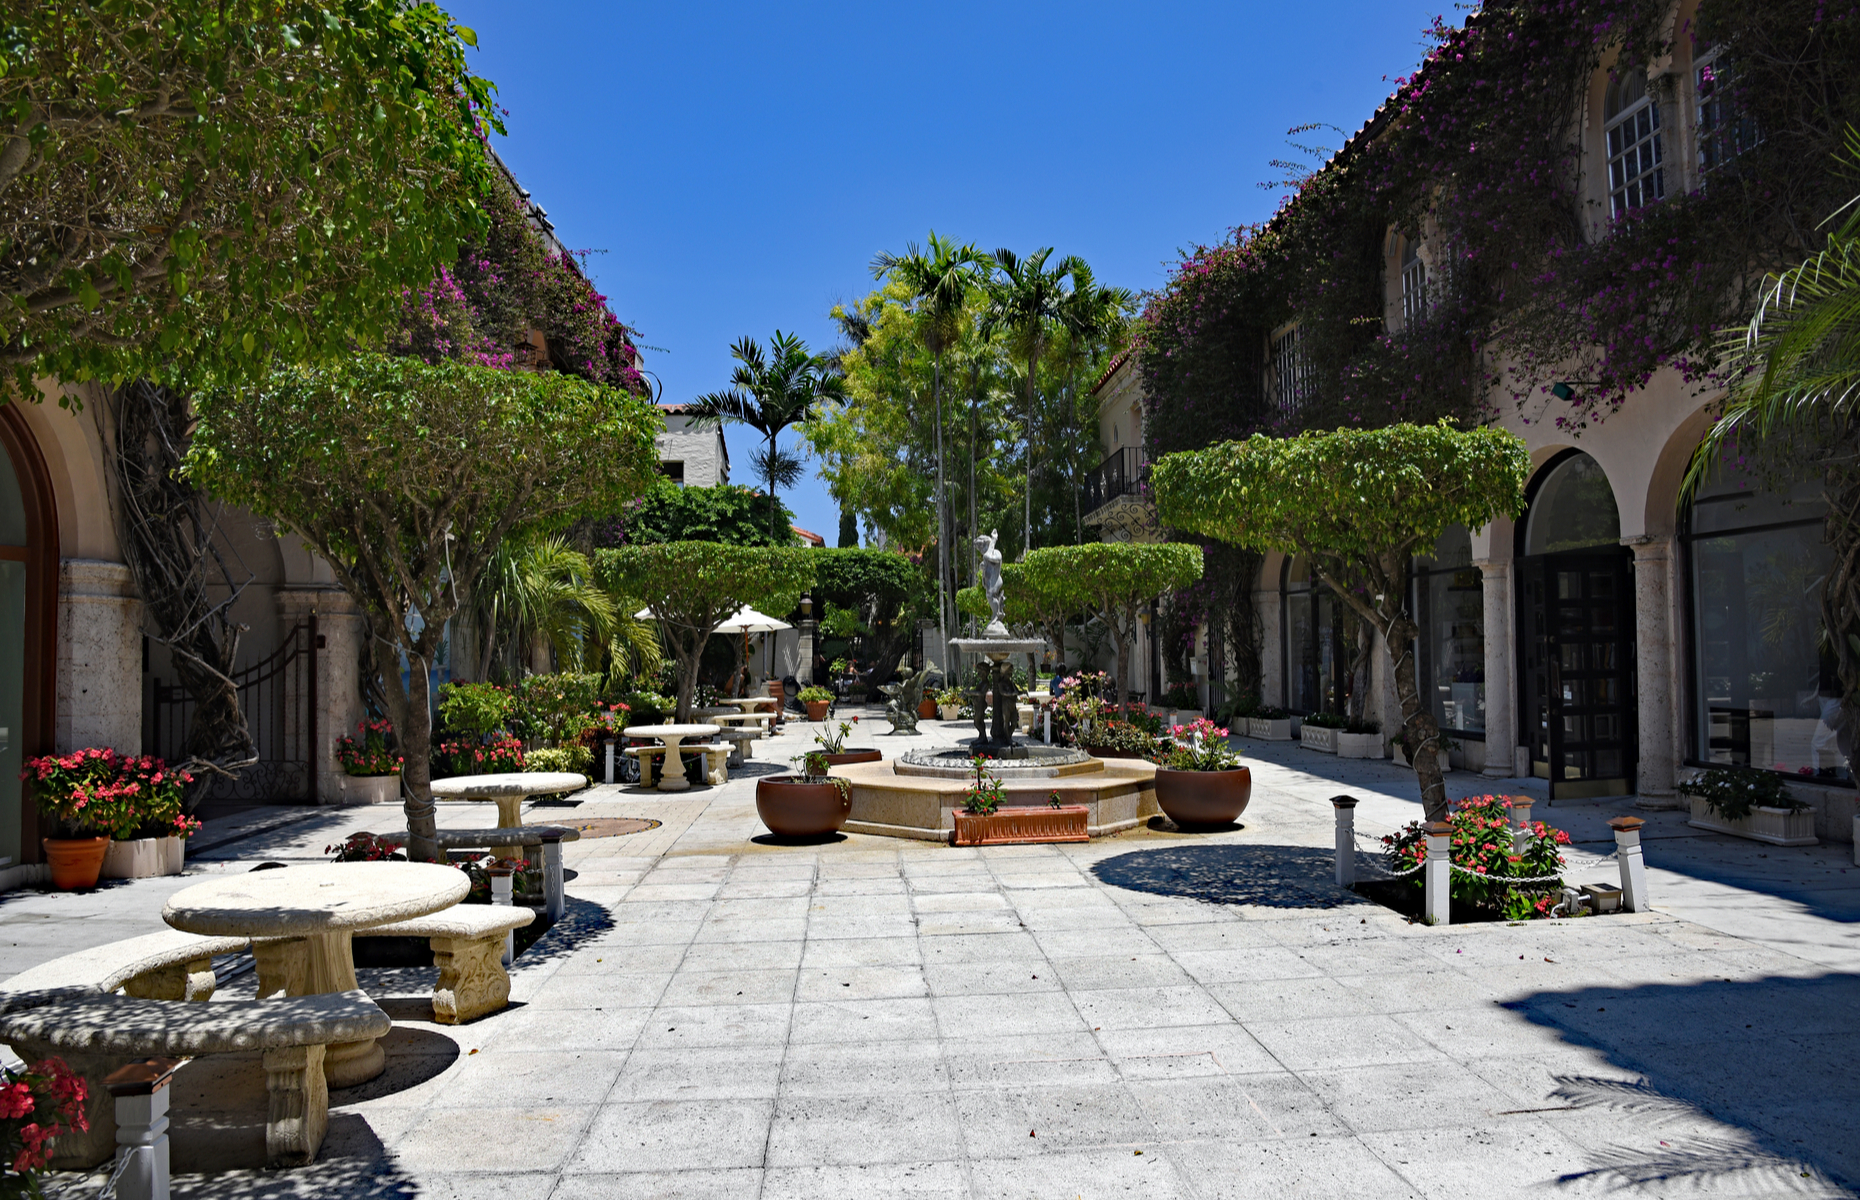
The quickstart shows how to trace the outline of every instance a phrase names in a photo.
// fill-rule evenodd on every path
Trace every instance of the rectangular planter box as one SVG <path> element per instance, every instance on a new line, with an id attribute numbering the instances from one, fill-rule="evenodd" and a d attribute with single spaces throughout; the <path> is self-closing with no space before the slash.
<path id="1" fill-rule="evenodd" d="M 1244 731 L 1246 736 L 1263 740 L 1288 741 L 1292 739 L 1290 719 L 1268 720 L 1247 717 Z"/>
<path id="2" fill-rule="evenodd" d="M 344 774 L 341 781 L 342 803 L 346 805 L 370 805 L 395 803 L 399 801 L 401 778 L 399 774 L 376 776 L 357 776 Z"/>
<path id="3" fill-rule="evenodd" d="M 113 841 L 107 845 L 100 878 L 131 879 L 182 874 L 185 840 L 174 836 Z"/>
<path id="4" fill-rule="evenodd" d="M 1335 751 L 1340 758 L 1369 759 L 1383 759 L 1384 742 L 1381 733 L 1351 733 L 1339 731 L 1331 731 L 1336 733 L 1335 744 Z"/>
<path id="5" fill-rule="evenodd" d="M 971 814 L 959 811 L 955 813 L 954 845 L 963 846 L 1088 841 L 1088 807 L 1083 804 L 1057 807 L 1002 808 L 991 814 Z"/>
<path id="6" fill-rule="evenodd" d="M 1207 715 L 1200 710 L 1190 709 L 1177 709 L 1170 712 L 1170 725 L 1189 725 L 1194 721 Z"/>
<path id="7" fill-rule="evenodd" d="M 1690 826 L 1781 846 L 1805 846 L 1819 844 L 1814 832 L 1815 811 L 1810 808 L 1795 813 L 1787 809 L 1756 807 L 1748 817 L 1735 821 L 1728 820 L 1710 810 L 1702 798 L 1690 797 L 1691 814 L 1688 822 Z"/>
<path id="8" fill-rule="evenodd" d="M 1323 728 L 1304 723 L 1301 727 L 1300 736 L 1301 744 L 1306 748 L 1333 754 L 1338 752 L 1337 737 L 1340 731 L 1332 728 Z"/>

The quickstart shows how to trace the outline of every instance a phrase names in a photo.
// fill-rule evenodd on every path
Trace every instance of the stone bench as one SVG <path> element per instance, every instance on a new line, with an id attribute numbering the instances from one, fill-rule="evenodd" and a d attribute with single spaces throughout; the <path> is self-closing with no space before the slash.
<path id="1" fill-rule="evenodd" d="M 79 951 L 28 969 L 0 985 L 0 992 L 66 991 L 114 993 L 120 989 L 132 997 L 155 1000 L 207 1000 L 214 992 L 215 978 L 211 965 L 212 957 L 243 952 L 249 947 L 249 939 L 232 937 L 204 937 L 175 930 L 165 930 Z"/>
<path id="2" fill-rule="evenodd" d="M 101 994 L 79 995 L 66 992 L 10 992 L 0 997 L 0 1038 L 27 1062 L 60 1056 L 86 1080 L 89 1133 L 61 1136 L 53 1145 L 55 1167 L 89 1170 L 112 1157 L 116 1139 L 115 1111 L 106 1079 L 128 1061 L 153 1056 L 192 1057 L 210 1054 L 262 1051 L 269 1101 L 266 1134 L 268 1166 L 300 1166 L 314 1161 L 328 1125 L 328 1092 L 322 1069 L 326 1045 L 377 1038 L 391 1030 L 391 1019 L 361 991 L 235 1002 L 191 1003 Z"/>
<path id="3" fill-rule="evenodd" d="M 354 937 L 426 937 L 440 973 L 431 998 L 436 1023 L 459 1024 L 504 1008 L 509 1000 L 510 978 L 503 961 L 513 930 L 529 925 L 535 918 L 534 911 L 522 906 L 460 904 L 437 913 L 356 931 Z"/>
<path id="4" fill-rule="evenodd" d="M 709 723 L 730 727 L 753 728 L 759 737 L 773 733 L 772 725 L 777 715 L 769 712 L 739 712 L 722 714 L 708 719 Z"/>
<path id="5" fill-rule="evenodd" d="M 716 743 L 687 743 L 677 747 L 682 752 L 703 752 L 706 761 L 705 778 L 710 785 L 718 786 L 727 782 L 727 762 L 734 748 L 732 742 Z M 649 764 L 665 754 L 667 747 L 659 745 L 655 746 L 630 746 L 625 751 L 626 756 L 637 758 L 641 764 L 642 785 L 650 779 L 656 781 L 656 777 L 649 769 Z"/>
<path id="6" fill-rule="evenodd" d="M 470 849 L 501 850 L 510 847 L 539 847 L 543 879 L 544 910 L 551 920 L 560 919 L 565 912 L 566 900 L 561 843 L 580 840 L 579 830 L 550 824 L 482 829 L 437 830 L 436 841 L 441 850 Z M 379 837 L 380 844 L 403 848 L 407 839 L 403 832 Z"/>
<path id="7" fill-rule="evenodd" d="M 727 765 L 731 767 L 739 767 L 746 761 L 753 758 L 753 746 L 762 734 L 755 729 L 742 727 L 722 727 L 715 737 L 717 741 L 730 743 L 732 751 L 727 760 Z"/>

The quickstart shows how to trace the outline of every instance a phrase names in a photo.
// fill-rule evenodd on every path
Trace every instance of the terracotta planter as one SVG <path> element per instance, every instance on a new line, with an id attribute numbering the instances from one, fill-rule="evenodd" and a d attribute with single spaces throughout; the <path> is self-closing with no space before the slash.
<path id="1" fill-rule="evenodd" d="M 756 803 L 759 816 L 771 833 L 781 837 L 818 837 L 838 832 L 850 814 L 850 791 L 842 792 L 841 787 L 833 782 L 806 782 L 795 776 L 771 776 L 757 781 Z"/>
<path id="2" fill-rule="evenodd" d="M 1072 842 L 1089 841 L 1087 822 L 1090 811 L 1084 804 L 1058 807 L 1004 807 L 991 814 L 972 814 L 961 811 L 954 812 L 955 829 L 953 843 L 958 846 Z"/>
<path id="3" fill-rule="evenodd" d="M 1242 767 L 1221 771 L 1184 771 L 1158 767 L 1155 781 L 1157 802 L 1165 814 L 1179 826 L 1188 827 L 1226 825 L 1236 821 L 1250 802 L 1251 784 L 1250 768 Z"/>
<path id="4" fill-rule="evenodd" d="M 96 887 L 110 839 L 106 837 L 69 839 L 42 839 L 53 885 L 62 890 L 80 890 Z"/>
<path id="5" fill-rule="evenodd" d="M 875 748 L 854 748 L 824 755 L 828 767 L 860 763 L 881 761 L 883 757 L 882 752 Z"/>
<path id="6" fill-rule="evenodd" d="M 937 717 L 938 711 L 935 701 L 930 699 L 923 699 L 918 706 L 918 714 L 921 719 L 933 719 Z"/>
<path id="7" fill-rule="evenodd" d="M 809 701 L 805 703 L 808 719 L 812 721 L 821 721 L 826 719 L 830 703 L 825 701 Z"/>

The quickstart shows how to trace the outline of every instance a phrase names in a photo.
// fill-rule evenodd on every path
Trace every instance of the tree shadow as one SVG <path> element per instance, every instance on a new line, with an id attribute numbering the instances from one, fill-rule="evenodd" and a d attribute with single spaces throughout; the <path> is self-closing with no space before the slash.
<path id="1" fill-rule="evenodd" d="M 567 898 L 564 914 L 531 944 L 520 952 L 510 968 L 513 977 L 523 971 L 536 969 L 540 965 L 554 962 L 573 953 L 589 940 L 614 926 L 612 915 L 607 908 L 599 904 L 571 896 Z"/>
<path id="2" fill-rule="evenodd" d="M 1364 903 L 1363 899 L 1335 887 L 1333 854 L 1329 850 L 1293 845 L 1183 845 L 1138 851 L 1101 860 L 1092 866 L 1092 874 L 1104 883 L 1127 890 L 1200 900 L 1212 904 L 1289 908 L 1329 908 Z"/>
<path id="3" fill-rule="evenodd" d="M 1860 976 L 1833 973 L 1807 979 L 1773 978 L 1586 988 L 1540 993 L 1501 1005 L 1579 1045 L 1595 1049 L 1639 1080 L 1554 1074 L 1542 1103 L 1612 1117 L 1601 1129 L 1633 1127 L 1618 1143 L 1587 1146 L 1588 1166 L 1562 1175 L 1558 1183 L 1748 1195 L 1844 1195 L 1860 1178 L 1860 1026 Z M 1648 1124 L 1673 1126 L 1658 1137 L 1645 1136 Z M 1707 1120 L 1726 1129 L 1698 1128 Z"/>

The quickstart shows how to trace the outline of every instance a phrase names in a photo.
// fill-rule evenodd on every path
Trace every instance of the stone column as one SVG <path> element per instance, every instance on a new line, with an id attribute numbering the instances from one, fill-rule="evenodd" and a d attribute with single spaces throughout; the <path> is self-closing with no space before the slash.
<path id="1" fill-rule="evenodd" d="M 286 631 L 316 615 L 319 644 L 315 649 L 315 705 L 309 729 L 287 728 L 285 752 L 294 758 L 305 752 L 305 738 L 315 762 L 316 796 L 308 798 L 319 804 L 343 804 L 343 773 L 334 753 L 338 737 L 351 733 L 363 714 L 360 683 L 363 624 L 359 609 L 345 591 L 331 587 L 278 588 L 274 593 L 281 628 Z M 287 674 L 284 705 L 292 720 L 306 709 L 307 699 L 298 691 L 307 682 L 298 671 Z"/>
<path id="2" fill-rule="evenodd" d="M 1508 778 L 1515 772 L 1515 752 L 1520 740 L 1515 704 L 1516 688 L 1512 630 L 1515 610 L 1512 592 L 1513 569 L 1510 561 L 1479 560 L 1477 564 L 1483 574 L 1485 709 L 1486 756 L 1483 772 L 1487 777 Z"/>
<path id="3" fill-rule="evenodd" d="M 88 747 L 111 747 L 125 754 L 142 754 L 143 706 L 140 605 L 129 568 L 120 562 L 85 559 L 64 559 L 59 566 L 57 627 L 55 745 L 60 753 Z"/>
<path id="4" fill-rule="evenodd" d="M 1642 797 L 1665 801 L 1675 796 L 1676 759 L 1674 710 L 1677 693 L 1673 676 L 1672 627 L 1669 610 L 1672 593 L 1670 574 L 1672 568 L 1674 539 L 1670 536 L 1648 535 L 1625 540 L 1634 554 L 1635 663 L 1638 710 L 1636 792 Z"/>

